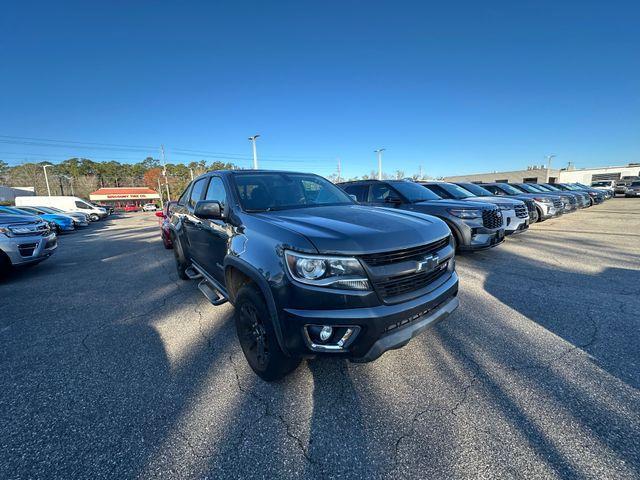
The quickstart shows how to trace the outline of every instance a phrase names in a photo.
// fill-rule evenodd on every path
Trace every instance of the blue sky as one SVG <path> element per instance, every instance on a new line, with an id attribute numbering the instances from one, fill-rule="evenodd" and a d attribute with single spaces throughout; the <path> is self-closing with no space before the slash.
<path id="1" fill-rule="evenodd" d="M 170 162 L 199 159 L 171 152 L 176 148 L 235 154 L 239 165 L 250 166 L 249 134 L 260 133 L 258 149 L 262 167 L 304 170 L 327 175 L 335 171 L 336 159 L 340 156 L 345 176 L 360 175 L 376 168 L 374 149 L 385 146 L 384 171 L 416 172 L 421 164 L 424 172 L 433 176 L 519 168 L 544 162 L 545 154 L 556 153 L 556 166 L 571 161 L 580 166 L 620 164 L 640 160 L 640 7 L 638 2 L 495 2 L 340 1 L 125 2 L 11 2 L 5 5 L 0 20 L 0 135 L 144 146 L 166 145 Z M 15 144 L 0 136 L 0 158 L 11 163 L 48 158 L 57 162 L 70 154 L 132 162 L 147 155 L 137 152 Z"/>

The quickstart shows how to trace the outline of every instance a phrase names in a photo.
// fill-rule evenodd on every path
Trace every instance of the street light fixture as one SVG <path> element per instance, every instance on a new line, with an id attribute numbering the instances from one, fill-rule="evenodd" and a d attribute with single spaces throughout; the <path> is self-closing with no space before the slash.
<path id="1" fill-rule="evenodd" d="M 382 153 L 387 149 L 383 148 L 381 148 L 373 151 L 375 152 L 373 153 L 377 153 L 378 165 L 378 180 L 382 180 Z"/>
<path id="2" fill-rule="evenodd" d="M 50 188 L 48 180 L 47 171 L 46 172 L 47 167 L 53 167 L 53 165 L 51 164 L 46 164 L 42 166 L 44 167 L 43 168 L 45 179 L 48 195 L 49 196 L 51 196 Z"/>
<path id="3" fill-rule="evenodd" d="M 551 169 L 551 165 L 552 159 L 556 157 L 555 153 L 550 155 L 547 155 L 547 169 Z"/>
<path id="4" fill-rule="evenodd" d="M 256 146 L 256 139 L 261 136 L 257 134 L 248 138 L 248 140 L 252 142 L 253 156 L 253 169 L 258 169 L 257 151 Z"/>

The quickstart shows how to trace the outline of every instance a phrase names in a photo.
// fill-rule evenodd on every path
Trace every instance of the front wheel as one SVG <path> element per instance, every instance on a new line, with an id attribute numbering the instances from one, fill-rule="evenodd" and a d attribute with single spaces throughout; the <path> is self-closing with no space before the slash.
<path id="1" fill-rule="evenodd" d="M 94 222 L 98 221 L 100 217 L 96 214 L 90 214 L 89 217 L 90 221 Z"/>
<path id="2" fill-rule="evenodd" d="M 275 381 L 281 379 L 296 369 L 302 359 L 287 357 L 280 347 L 275 332 L 272 319 L 262 295 L 254 285 L 244 285 L 237 294 L 235 305 L 235 320 L 237 335 L 242 349 L 246 359 L 253 371 L 262 379 L 266 381 Z"/>

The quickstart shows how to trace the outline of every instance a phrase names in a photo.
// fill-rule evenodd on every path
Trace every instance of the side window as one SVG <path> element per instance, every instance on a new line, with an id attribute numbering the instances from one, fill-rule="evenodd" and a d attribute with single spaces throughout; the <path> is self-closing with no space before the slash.
<path id="1" fill-rule="evenodd" d="M 392 190 L 388 184 L 382 183 L 376 183 L 372 185 L 371 192 L 371 201 L 375 203 L 385 203 L 387 198 L 393 198 L 399 196 Z"/>
<path id="2" fill-rule="evenodd" d="M 223 181 L 220 177 L 212 177 L 210 182 L 206 193 L 205 200 L 214 200 L 219 202 L 224 209 L 226 202 L 226 192 Z"/>
<path id="3" fill-rule="evenodd" d="M 90 208 L 86 203 L 79 201 L 75 201 L 75 204 L 77 208 L 84 209 L 90 209 Z"/>
<path id="4" fill-rule="evenodd" d="M 452 195 L 440 186 L 438 185 L 425 185 L 427 189 L 431 190 L 434 193 L 439 196 L 443 198 L 450 199 L 452 198 Z"/>
<path id="5" fill-rule="evenodd" d="M 204 189 L 207 179 L 208 178 L 202 178 L 194 183 L 189 200 L 189 204 L 192 209 L 195 205 L 199 200 L 201 200 Z"/>
<path id="6" fill-rule="evenodd" d="M 349 194 L 355 196 L 358 202 L 368 202 L 368 195 L 369 185 L 365 184 L 355 185 L 349 185 L 344 187 L 345 192 Z"/>
<path id="7" fill-rule="evenodd" d="M 189 192 L 191 185 L 192 184 L 189 184 L 184 191 L 177 202 L 178 205 L 184 206 L 187 204 L 189 196 Z"/>

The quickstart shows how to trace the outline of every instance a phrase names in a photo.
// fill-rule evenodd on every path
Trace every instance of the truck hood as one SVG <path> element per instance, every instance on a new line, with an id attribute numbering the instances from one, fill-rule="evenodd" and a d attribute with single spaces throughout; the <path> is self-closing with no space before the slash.
<path id="1" fill-rule="evenodd" d="M 451 234 L 446 224 L 437 218 L 422 214 L 392 209 L 353 205 L 341 206 L 314 207 L 255 214 L 257 218 L 298 233 L 307 238 L 317 249 L 320 253 L 324 253 L 356 255 L 403 249 L 434 242 Z"/>
<path id="2" fill-rule="evenodd" d="M 499 204 L 518 205 L 522 203 L 521 201 L 514 198 L 510 198 L 501 196 L 478 196 L 476 197 L 470 197 L 465 200 L 469 200 L 467 201 L 481 202 L 495 204 Z"/>

